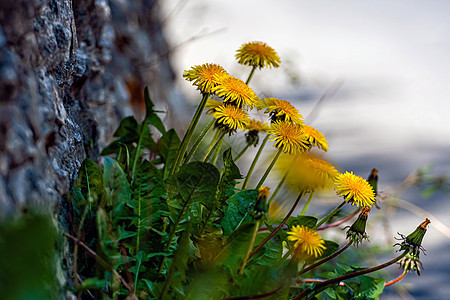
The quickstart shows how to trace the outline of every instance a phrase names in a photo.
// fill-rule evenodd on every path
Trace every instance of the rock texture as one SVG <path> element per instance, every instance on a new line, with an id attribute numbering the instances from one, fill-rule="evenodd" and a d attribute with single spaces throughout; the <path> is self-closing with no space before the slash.
<path id="1" fill-rule="evenodd" d="M 76 177 L 77 170 L 86 156 L 98 161 L 101 148 L 107 143 L 120 119 L 135 112 L 138 117 L 143 107 L 142 91 L 145 85 L 149 85 L 154 101 L 169 110 L 170 101 L 181 101 L 173 89 L 174 75 L 167 58 L 168 48 L 162 32 L 157 1 L 147 0 L 126 1 L 122 0 L 1 0 L 0 5 L 0 217 L 37 204 L 59 208 L 64 206 L 64 199 Z"/>

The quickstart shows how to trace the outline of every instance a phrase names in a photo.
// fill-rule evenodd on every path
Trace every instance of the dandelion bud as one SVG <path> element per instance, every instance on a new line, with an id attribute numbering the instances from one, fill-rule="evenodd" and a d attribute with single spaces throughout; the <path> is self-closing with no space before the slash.
<path id="1" fill-rule="evenodd" d="M 408 253 L 406 256 L 401 259 L 398 263 L 399 264 L 401 269 L 408 271 L 415 270 L 416 274 L 420 276 L 420 272 L 423 267 L 423 266 L 419 259 L 419 255 L 411 254 L 413 253 Z"/>
<path id="2" fill-rule="evenodd" d="M 347 239 L 350 239 L 357 247 L 359 243 L 362 243 L 363 239 L 368 239 L 368 235 L 365 231 L 368 215 L 371 209 L 370 208 L 370 207 L 365 206 L 362 210 L 356 221 L 354 222 L 347 232 Z"/>
<path id="3" fill-rule="evenodd" d="M 400 244 L 395 244 L 401 246 L 400 250 L 409 250 L 409 252 L 413 255 L 418 257 L 420 252 L 419 250 L 425 251 L 421 245 L 422 241 L 427 229 L 428 224 L 432 223 L 431 222 L 427 217 L 426 220 L 419 225 L 414 232 L 405 237 L 405 236 L 400 234 L 400 235 L 403 240 L 404 241 Z"/>

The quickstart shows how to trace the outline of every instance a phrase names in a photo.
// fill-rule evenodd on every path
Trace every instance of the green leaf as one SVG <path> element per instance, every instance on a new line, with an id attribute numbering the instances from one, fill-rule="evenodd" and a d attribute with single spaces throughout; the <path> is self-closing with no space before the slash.
<path id="1" fill-rule="evenodd" d="M 357 276 L 357 280 L 353 281 L 348 280 L 344 282 L 354 294 L 353 299 L 379 299 L 379 295 L 383 292 L 385 284 L 385 280 L 381 278 L 375 278 L 365 275 Z"/>
<path id="2" fill-rule="evenodd" d="M 129 116 L 122 119 L 118 127 L 115 132 L 114 131 L 113 137 L 128 137 L 128 139 L 133 140 L 138 139 L 139 135 L 138 123 L 134 116 Z"/>
<path id="3" fill-rule="evenodd" d="M 60 282 L 58 282 L 61 260 L 63 260 L 61 248 L 57 251 L 56 247 L 62 247 L 61 234 L 55 227 L 56 221 L 55 216 L 47 212 L 35 212 L 28 208 L 26 213 L 15 212 L 14 216 L 0 218 L 0 291 L 2 299 L 30 299 L 34 300 L 45 299 L 57 299 L 61 298 Z"/>
<path id="4" fill-rule="evenodd" d="M 253 221 L 253 223 L 247 223 L 243 224 L 236 230 L 226 239 L 224 244 L 220 252 L 216 257 L 216 264 L 221 265 L 225 265 L 230 269 L 232 274 L 237 274 L 241 264 L 244 256 L 249 245 L 250 240 L 253 234 L 256 225 Z"/>
<path id="5" fill-rule="evenodd" d="M 182 166 L 179 172 L 172 178 L 172 184 L 181 196 L 183 202 L 188 201 L 190 205 L 194 205 L 196 203 L 202 203 L 206 208 L 211 209 L 220 175 L 216 167 L 209 163 L 197 162 L 192 162 Z"/>
<path id="6" fill-rule="evenodd" d="M 90 203 L 96 202 L 104 195 L 103 175 L 101 170 L 95 162 L 88 158 L 86 158 L 83 162 L 78 173 L 78 179 L 75 184 L 75 188 L 80 189 L 83 196 Z"/>
<path id="7" fill-rule="evenodd" d="M 184 291 L 183 284 L 186 280 L 186 272 L 188 265 L 188 260 L 190 256 L 190 242 L 191 230 L 189 225 L 181 235 L 177 249 L 170 268 L 168 273 L 166 277 L 166 281 L 164 285 L 163 291 L 160 298 L 162 299 L 166 299 L 164 296 L 169 293 L 170 289 L 177 291 L 183 295 L 180 296 L 184 296 Z"/>
<path id="8" fill-rule="evenodd" d="M 153 108 L 154 104 L 151 99 L 149 89 L 148 87 L 145 87 L 144 91 L 144 95 L 146 110 L 146 114 L 145 118 L 149 123 L 150 124 L 156 127 L 161 133 L 165 133 L 165 128 L 163 123 Z"/>
<path id="9" fill-rule="evenodd" d="M 277 265 L 280 260 L 282 256 L 283 250 L 282 240 L 279 235 L 276 235 L 270 239 L 264 246 L 259 249 L 248 263 L 248 265 L 254 264 L 266 266 L 272 266 Z M 255 240 L 255 245 L 259 245 L 270 233 L 264 233 L 262 234 L 258 234 Z"/>
<path id="10" fill-rule="evenodd" d="M 316 225 L 317 221 L 317 218 L 310 216 L 297 216 L 295 217 L 290 217 L 286 223 L 289 227 L 290 228 L 294 226 L 306 226 L 310 228 L 312 228 Z"/>
<path id="11" fill-rule="evenodd" d="M 334 241 L 324 240 L 325 244 L 323 245 L 327 248 L 324 251 L 321 256 L 318 257 L 314 260 L 319 260 L 329 256 L 336 252 L 339 248 L 339 244 L 335 243 Z"/>
<path id="12" fill-rule="evenodd" d="M 238 228 L 240 224 L 246 223 L 251 221 L 252 219 L 249 214 L 251 207 L 255 205 L 258 194 L 258 190 L 248 190 L 237 193 L 227 200 L 228 206 L 223 218 L 222 218 L 221 222 L 225 235 L 229 235 Z"/>
<path id="13" fill-rule="evenodd" d="M 258 266 L 255 268 L 250 268 L 250 270 L 246 269 L 246 276 L 241 276 L 237 278 L 238 285 L 235 285 L 235 288 L 230 287 L 230 296 L 235 297 L 241 296 L 242 297 L 266 293 L 270 292 L 278 288 L 282 285 L 281 279 L 278 270 L 273 266 Z M 275 299 L 280 299 L 278 294 Z"/>
<path id="14" fill-rule="evenodd" d="M 239 168 L 235 164 L 232 157 L 232 152 L 230 147 L 223 154 L 223 158 L 224 166 L 223 171 L 222 169 L 223 174 L 220 180 L 216 197 L 219 206 L 223 206 L 227 197 L 234 195 L 234 189 L 233 189 L 236 184 L 236 180 L 242 179 L 242 175 L 240 173 Z"/>
<path id="15" fill-rule="evenodd" d="M 114 217 L 116 218 L 125 212 L 125 210 L 123 207 L 131 202 L 131 198 L 132 192 L 130 186 L 127 179 L 127 175 L 125 174 L 117 161 L 109 157 L 105 157 L 103 162 L 104 184 L 107 205 L 114 207 Z"/>
<path id="16" fill-rule="evenodd" d="M 105 254 L 111 259 L 119 255 L 117 245 L 117 241 L 112 230 L 111 223 L 104 209 L 99 207 L 97 211 L 96 218 L 96 223 L 98 231 L 98 241 L 104 254 Z"/>
<path id="17" fill-rule="evenodd" d="M 132 200 L 135 215 L 134 224 L 136 226 L 139 240 L 139 246 L 148 250 L 147 253 L 156 252 L 161 252 L 164 247 L 162 243 L 162 236 L 154 231 L 164 231 L 164 222 L 163 218 L 168 215 L 168 209 L 166 201 L 167 194 L 163 180 L 160 171 L 153 164 L 144 159 L 137 167 L 135 179 L 132 186 L 133 193 Z"/>
<path id="18" fill-rule="evenodd" d="M 179 147 L 181 143 L 180 139 L 174 129 L 170 129 L 170 130 L 166 132 L 162 135 L 160 140 L 158 144 L 158 153 L 164 161 L 164 170 L 163 172 L 164 178 L 167 178 L 171 167 L 177 154 Z"/>

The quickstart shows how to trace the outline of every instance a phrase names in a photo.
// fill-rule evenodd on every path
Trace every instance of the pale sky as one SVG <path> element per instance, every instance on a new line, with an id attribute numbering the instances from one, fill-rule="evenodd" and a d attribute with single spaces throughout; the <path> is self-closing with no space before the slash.
<path id="1" fill-rule="evenodd" d="M 398 157 L 407 167 L 405 171 L 411 171 L 428 163 L 436 163 L 439 170 L 445 167 L 450 168 L 450 159 L 441 157 L 450 147 L 450 61 L 449 57 L 450 49 L 450 1 L 397 1 L 325 0 L 303 1 L 294 0 L 210 1 L 190 0 L 181 5 L 181 9 L 173 13 L 165 27 L 171 45 L 176 45 L 192 37 L 216 31 L 220 32 L 194 41 L 179 49 L 172 57 L 176 71 L 180 75 L 179 87 L 192 100 L 196 99 L 197 91 L 181 77 L 182 70 L 208 62 L 220 64 L 232 74 L 245 79 L 250 69 L 236 64 L 234 54 L 241 44 L 251 41 L 264 41 L 276 50 L 282 59 L 282 66 L 278 69 L 264 69 L 256 73 L 251 84 L 258 95 L 269 96 L 292 101 L 304 116 L 308 115 L 318 98 L 335 80 L 343 80 L 343 86 L 333 98 L 322 106 L 318 118 L 312 124 L 324 133 L 330 144 L 329 157 L 338 161 L 347 156 L 378 156 Z M 162 0 L 163 15 L 168 15 L 181 0 Z M 289 84 L 287 70 L 299 74 L 301 81 L 295 84 Z M 400 180 L 408 174 L 401 173 L 391 179 Z M 307 101 L 295 102 L 305 97 Z"/>

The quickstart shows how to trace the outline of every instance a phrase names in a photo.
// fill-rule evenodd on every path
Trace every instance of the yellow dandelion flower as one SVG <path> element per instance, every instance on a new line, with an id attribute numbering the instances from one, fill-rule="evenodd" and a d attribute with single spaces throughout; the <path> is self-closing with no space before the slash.
<path id="1" fill-rule="evenodd" d="M 289 187 L 297 191 L 310 192 L 318 189 L 322 189 L 326 186 L 330 186 L 335 180 L 339 174 L 335 167 L 330 163 L 311 154 L 303 153 L 295 156 L 290 156 L 286 155 L 281 157 L 277 164 L 277 168 L 282 175 L 288 172 L 288 174 L 285 180 Z"/>
<path id="2" fill-rule="evenodd" d="M 245 107 L 248 109 L 250 109 L 257 105 L 260 100 L 259 99 L 251 88 L 241 80 L 233 76 L 230 75 L 225 77 L 221 76 L 218 80 L 218 85 L 211 89 L 219 97 L 223 98 L 224 102 L 228 103 L 233 104 L 241 108 Z"/>
<path id="3" fill-rule="evenodd" d="M 223 104 L 217 107 L 213 116 L 217 119 L 216 123 L 216 127 L 223 128 L 226 132 L 230 134 L 236 131 L 237 129 L 244 130 L 249 122 L 249 118 L 246 112 L 241 109 L 237 107 L 232 105 Z"/>
<path id="4" fill-rule="evenodd" d="M 213 114 L 216 110 L 216 108 L 223 104 L 223 102 L 215 100 L 216 99 L 208 98 L 206 103 L 205 105 L 205 109 L 207 110 L 206 114 Z"/>
<path id="5" fill-rule="evenodd" d="M 295 242 L 294 247 L 296 256 L 304 259 L 309 258 L 316 258 L 322 255 L 324 250 L 326 249 L 324 240 L 322 240 L 321 236 L 315 231 L 305 226 L 296 225 L 291 228 L 291 231 L 287 232 L 288 235 L 287 240 Z"/>
<path id="6" fill-rule="evenodd" d="M 247 126 L 247 130 L 250 131 L 263 132 L 263 133 L 267 132 L 270 127 L 269 128 L 268 124 L 261 121 L 259 121 L 255 119 L 251 119 Z"/>
<path id="7" fill-rule="evenodd" d="M 265 186 L 261 186 L 258 190 L 258 197 L 257 197 L 258 199 L 262 197 L 266 198 L 267 199 L 269 197 L 270 193 L 270 188 Z"/>
<path id="8" fill-rule="evenodd" d="M 361 177 L 353 174 L 353 172 L 346 172 L 345 174 L 340 174 L 336 180 L 336 184 L 335 189 L 338 196 L 344 196 L 345 201 L 357 206 L 366 206 L 370 207 L 375 201 L 375 195 L 373 189 L 367 181 Z"/>
<path id="9" fill-rule="evenodd" d="M 288 209 L 279 202 L 277 201 L 272 201 L 269 206 L 268 217 L 269 220 L 272 221 L 276 221 L 281 219 L 285 217 L 288 212 Z"/>
<path id="10" fill-rule="evenodd" d="M 247 131 L 245 135 L 247 144 L 252 145 L 256 147 L 259 141 L 259 133 L 262 132 L 267 132 L 270 127 L 267 124 L 260 121 L 254 120 L 256 119 L 251 119 L 247 126 Z"/>
<path id="11" fill-rule="evenodd" d="M 203 93 L 207 93 L 207 94 L 211 93 L 211 89 L 217 85 L 219 80 L 224 76 L 228 75 L 224 68 L 219 65 L 207 63 L 202 65 L 197 65 L 191 68 L 191 70 L 184 70 L 183 76 L 187 81 L 192 81 L 195 86 Z"/>
<path id="12" fill-rule="evenodd" d="M 262 109 L 266 109 L 265 113 L 269 114 L 272 121 L 273 122 L 281 120 L 284 121 L 288 121 L 296 123 L 302 125 L 303 123 L 303 117 L 295 107 L 288 101 L 271 97 L 273 98 L 265 98 L 262 104 L 259 108 Z"/>
<path id="13" fill-rule="evenodd" d="M 237 50 L 236 58 L 239 64 L 248 65 L 253 67 L 257 67 L 262 68 L 267 66 L 271 68 L 273 67 L 278 68 L 281 61 L 278 55 L 275 50 L 267 45 L 266 43 L 258 41 L 250 42 L 242 45 L 240 49 Z"/>
<path id="14" fill-rule="evenodd" d="M 292 154 L 298 151 L 303 152 L 309 149 L 309 144 L 307 138 L 303 133 L 300 125 L 285 121 L 279 121 L 272 123 L 270 128 L 268 132 L 271 136 L 271 141 L 275 141 L 274 147 L 281 149 L 286 153 Z"/>
<path id="15" fill-rule="evenodd" d="M 309 143 L 310 142 L 311 146 L 315 146 L 320 149 L 326 152 L 328 151 L 328 144 L 326 139 L 322 133 L 316 129 L 310 126 L 306 125 L 305 125 L 301 128 L 308 138 Z"/>

